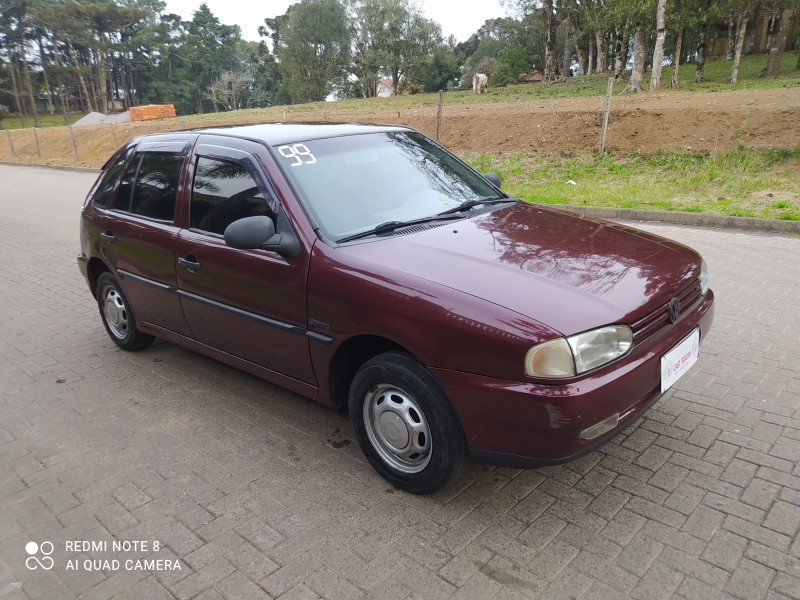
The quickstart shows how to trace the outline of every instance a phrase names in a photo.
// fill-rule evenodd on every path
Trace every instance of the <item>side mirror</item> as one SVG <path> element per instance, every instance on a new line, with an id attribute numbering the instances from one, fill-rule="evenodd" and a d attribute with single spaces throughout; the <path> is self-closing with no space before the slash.
<path id="1" fill-rule="evenodd" d="M 276 245 L 280 243 L 280 235 L 276 239 L 274 222 L 268 216 L 253 216 L 237 220 L 229 224 L 224 231 L 224 239 L 226 244 L 234 248 L 243 249 L 256 249 L 265 246 L 268 242 Z"/>
<path id="2" fill-rule="evenodd" d="M 484 178 L 494 185 L 496 188 L 501 189 L 501 180 L 498 174 L 491 172 L 484 174 Z"/>

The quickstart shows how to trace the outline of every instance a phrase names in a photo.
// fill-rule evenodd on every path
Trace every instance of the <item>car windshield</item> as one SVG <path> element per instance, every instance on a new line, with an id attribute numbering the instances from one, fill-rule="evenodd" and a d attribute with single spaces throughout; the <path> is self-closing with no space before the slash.
<path id="1" fill-rule="evenodd" d="M 506 197 L 482 177 L 451 154 L 421 135 L 413 132 L 381 132 L 313 140 L 276 147 L 283 170 L 326 239 L 337 240 L 370 230 L 384 223 L 411 221 L 435 216 L 469 201 L 483 201 Z"/>

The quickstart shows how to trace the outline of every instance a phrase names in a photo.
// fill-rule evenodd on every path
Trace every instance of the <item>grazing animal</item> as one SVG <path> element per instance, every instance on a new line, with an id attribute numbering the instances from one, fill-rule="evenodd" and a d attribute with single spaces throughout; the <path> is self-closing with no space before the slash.
<path id="1" fill-rule="evenodd" d="M 486 91 L 488 86 L 488 75 L 481 73 L 476 73 L 473 77 L 473 94 L 479 94 Z"/>

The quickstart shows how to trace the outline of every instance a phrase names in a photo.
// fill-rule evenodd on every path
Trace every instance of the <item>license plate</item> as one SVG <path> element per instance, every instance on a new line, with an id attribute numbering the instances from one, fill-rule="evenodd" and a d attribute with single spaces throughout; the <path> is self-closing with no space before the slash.
<path id="1" fill-rule="evenodd" d="M 697 327 L 692 333 L 661 358 L 661 391 L 663 392 L 670 388 L 676 381 L 682 377 L 697 360 L 699 355 L 700 339 L 700 333 Z"/>

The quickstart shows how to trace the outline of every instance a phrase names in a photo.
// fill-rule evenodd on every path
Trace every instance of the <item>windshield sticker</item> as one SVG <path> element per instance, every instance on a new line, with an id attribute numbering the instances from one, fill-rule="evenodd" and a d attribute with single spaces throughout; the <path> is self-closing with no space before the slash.
<path id="1" fill-rule="evenodd" d="M 288 159 L 292 159 L 296 162 L 291 163 L 290 166 L 294 167 L 313 164 L 317 162 L 317 160 L 306 145 L 299 143 L 298 144 L 284 145 L 278 148 L 279 153 L 284 157 Z"/>

